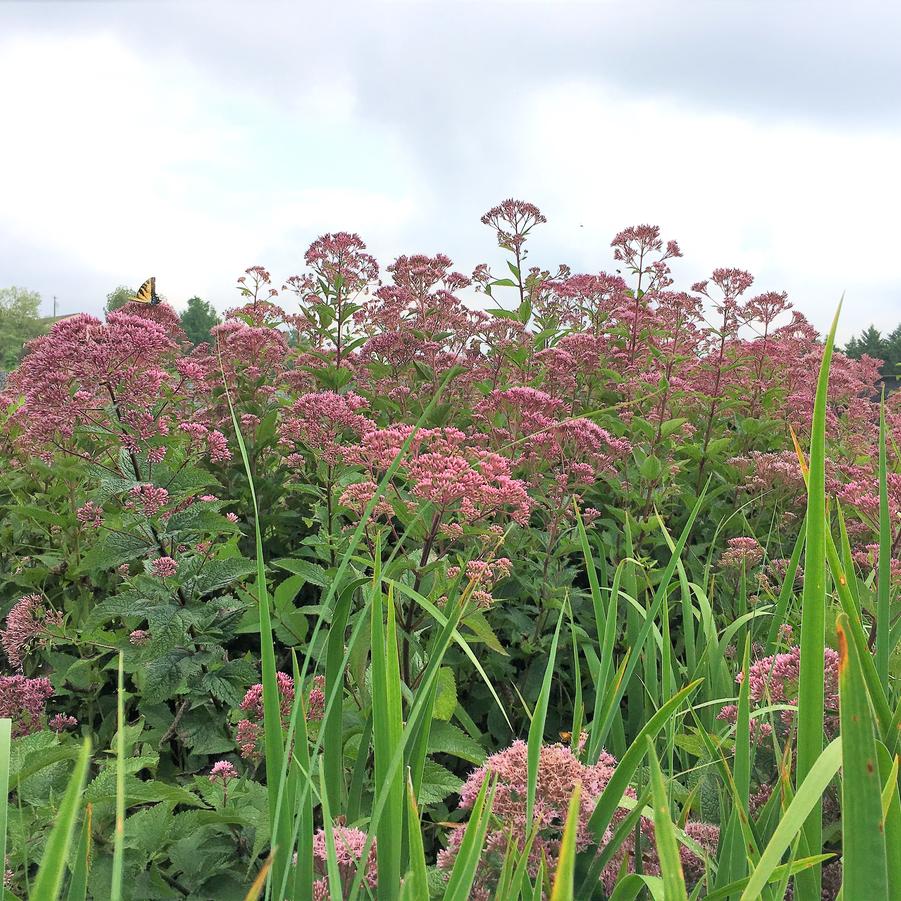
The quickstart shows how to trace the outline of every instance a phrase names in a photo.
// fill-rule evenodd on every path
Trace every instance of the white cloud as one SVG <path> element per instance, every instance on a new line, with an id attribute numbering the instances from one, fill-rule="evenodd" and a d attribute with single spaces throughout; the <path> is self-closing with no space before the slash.
<path id="1" fill-rule="evenodd" d="M 550 223 L 557 243 L 565 245 L 576 221 L 587 227 L 575 231 L 583 245 L 599 239 L 606 243 L 619 227 L 638 222 L 661 224 L 665 237 L 679 240 L 686 258 L 675 265 L 687 280 L 706 276 L 716 266 L 738 266 L 754 273 L 761 290 L 789 289 L 795 303 L 823 328 L 843 291 L 848 291 L 846 322 L 857 327 L 871 320 L 888 329 L 901 320 L 901 294 L 891 260 L 901 243 L 901 181 L 891 175 L 901 157 L 901 133 L 838 132 L 809 125 L 769 124 L 652 100 L 639 100 L 592 86 L 573 82 L 550 85 L 522 100 L 535 126 L 525 140 L 517 173 L 543 196 L 553 196 L 560 227 Z"/>
<path id="2" fill-rule="evenodd" d="M 516 34 L 529 52 L 506 68 L 488 58 L 501 50 L 465 5 L 430 29 L 405 6 L 380 7 L 383 15 L 346 26 L 322 16 L 307 21 L 285 7 L 267 6 L 252 34 L 245 36 L 246 10 L 232 7 L 208 26 L 195 5 L 152 55 L 137 37 L 153 21 L 145 5 L 118 7 L 117 17 L 71 13 L 71 25 L 9 27 L 0 41 L 0 84 L 17 86 L 2 97 L 6 134 L 0 145 L 0 284 L 25 283 L 62 296 L 65 309 L 98 310 L 106 290 L 156 274 L 163 292 L 177 304 L 197 292 L 224 308 L 233 302 L 233 278 L 248 265 L 265 264 L 277 280 L 299 270 L 308 241 L 326 230 L 358 230 L 384 265 L 397 253 L 447 251 L 462 269 L 497 256 L 488 230 L 478 224 L 479 214 L 509 194 L 537 202 L 550 222 L 534 239 L 532 261 L 550 265 L 565 261 L 580 269 L 611 268 L 610 239 L 624 225 L 652 221 L 681 243 L 686 257 L 675 265 L 681 284 L 706 276 L 714 266 L 740 266 L 754 272 L 760 290 L 783 289 L 823 329 L 842 290 L 848 291 L 843 336 L 872 323 L 889 330 L 901 319 L 901 281 L 891 260 L 901 241 L 901 180 L 894 177 L 901 154 L 901 126 L 886 119 L 857 122 L 760 113 L 763 98 L 782 99 L 762 80 L 757 102 L 728 104 L 730 78 L 742 77 L 742 97 L 748 96 L 747 71 L 733 65 L 706 95 L 674 73 L 670 94 L 652 88 L 654 57 L 635 45 L 646 88 L 602 69 L 585 51 L 594 32 L 567 24 L 581 55 L 566 56 L 554 44 L 553 16 L 547 20 L 547 55 L 535 55 L 543 30 L 524 13 Z M 606 19 L 593 7 L 585 22 L 615 24 L 622 9 L 613 4 Z M 509 13 L 490 6 L 495 26 Z M 696 76 L 700 57 L 688 48 Z"/>

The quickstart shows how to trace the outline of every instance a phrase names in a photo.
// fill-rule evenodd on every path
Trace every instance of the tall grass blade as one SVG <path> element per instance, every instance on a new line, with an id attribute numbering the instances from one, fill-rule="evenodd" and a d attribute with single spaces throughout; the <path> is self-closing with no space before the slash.
<path id="1" fill-rule="evenodd" d="M 875 737 L 868 699 L 856 648 L 847 635 L 847 615 L 842 613 L 838 620 L 840 720 L 843 762 L 842 807 L 843 895 L 847 899 L 857 898 L 878 901 L 889 898 L 885 829 L 882 808 L 882 785 L 880 779 Z"/>
<path id="2" fill-rule="evenodd" d="M 410 869 L 404 881 L 404 888 L 408 890 L 411 899 L 429 898 L 428 875 L 418 805 L 409 772 L 406 783 L 407 795 L 407 810 L 408 844 L 410 863 Z"/>
<path id="3" fill-rule="evenodd" d="M 492 813 L 495 784 L 492 779 L 485 779 L 474 803 L 444 894 L 443 901 L 468 901 L 481 855 Z"/>
<path id="4" fill-rule="evenodd" d="M 702 680 L 697 680 L 682 689 L 665 703 L 644 726 L 617 765 L 613 774 L 599 798 L 588 824 L 590 831 L 598 842 L 602 842 L 605 831 L 610 824 L 635 772 L 643 759 L 647 750 L 646 739 L 653 739 Z M 599 879 L 603 868 L 600 863 L 600 859 L 596 858 L 580 885 L 579 897 L 589 897 Z"/>
<path id="5" fill-rule="evenodd" d="M 334 827 L 324 772 L 324 765 L 323 758 L 320 758 L 320 796 L 326 852 L 326 870 L 328 882 L 330 901 L 343 901 L 343 892 L 335 842 Z"/>
<path id="6" fill-rule="evenodd" d="M 111 888 L 110 901 L 121 901 L 124 857 L 125 791 L 125 728 L 124 705 L 124 655 L 120 651 L 118 659 L 117 694 L 116 774 L 116 803 Z"/>
<path id="7" fill-rule="evenodd" d="M 670 901 L 664 890 L 664 881 L 659 877 L 636 874 L 632 873 L 620 880 L 610 896 L 608 901 L 632 901 L 647 891 L 654 901 Z"/>
<path id="8" fill-rule="evenodd" d="M 92 819 L 93 807 L 89 802 L 85 807 L 83 818 L 81 834 L 70 878 L 67 895 L 67 901 L 85 901 L 87 894 L 87 887 L 90 864 Z"/>
<path id="9" fill-rule="evenodd" d="M 887 475 L 888 470 L 887 461 L 885 403 L 884 387 L 880 405 L 879 450 L 878 464 L 879 474 L 879 546 L 877 584 L 876 627 L 876 665 L 880 680 L 886 693 L 889 691 L 889 659 L 891 651 L 890 573 L 892 540 Z"/>
<path id="10" fill-rule="evenodd" d="M 376 828 L 378 847 L 378 899 L 390 899 L 399 887 L 402 870 L 402 844 L 404 789 L 402 768 L 398 767 L 392 772 L 390 767 L 393 755 L 400 743 L 403 726 L 402 719 L 400 679 L 393 594 L 393 590 L 390 586 L 387 602 L 387 630 L 385 625 L 380 581 L 375 580 L 372 588 L 371 629 L 373 730 L 376 784 L 386 793 L 384 813 Z"/>
<path id="11" fill-rule="evenodd" d="M 279 794 L 283 789 L 282 776 L 284 749 L 276 668 L 275 651 L 265 567 L 259 507 L 251 463 L 232 401 L 221 357 L 221 349 L 217 344 L 226 398 L 250 493 L 254 517 L 257 601 L 259 614 L 261 665 L 263 693 L 264 755 L 271 834 L 272 864 L 266 883 L 272 878 L 277 885 L 283 884 L 288 865 L 288 851 L 286 837 L 291 828 L 288 806 L 283 804 L 279 809 Z"/>
<path id="12" fill-rule="evenodd" d="M 825 344 L 818 380 L 812 421 L 809 463 L 804 586 L 802 596 L 796 773 L 796 784 L 800 785 L 814 766 L 823 749 L 824 703 L 823 671 L 825 647 L 826 565 L 825 531 L 826 527 L 825 455 L 826 412 L 830 365 L 841 306 L 840 302 Z M 812 809 L 803 829 L 809 854 L 818 854 L 822 846 L 822 805 L 817 801 Z M 798 884 L 807 896 L 820 897 L 821 868 L 816 866 L 801 875 Z"/>
<path id="13" fill-rule="evenodd" d="M 528 776 L 527 789 L 526 822 L 531 824 L 534 809 L 541 749 L 544 741 L 544 732 L 559 639 L 565 607 L 561 607 L 550 649 L 541 688 L 532 717 L 528 736 L 527 759 L 527 772 Z"/>
<path id="14" fill-rule="evenodd" d="M 885 822 L 885 837 L 889 893 L 890 898 L 901 898 L 901 800 L 898 789 L 899 757 L 892 759 L 882 742 L 877 743 L 880 777 L 884 784 L 882 792 L 883 814 Z"/>
<path id="15" fill-rule="evenodd" d="M 819 802 L 823 793 L 834 778 L 842 763 L 842 750 L 841 739 L 837 738 L 826 747 L 799 786 L 764 850 L 741 896 L 740 901 L 757 901 L 779 865 L 785 852 L 801 833 L 810 813 Z"/>
<path id="16" fill-rule="evenodd" d="M 655 620 L 663 603 L 664 597 L 669 589 L 669 583 L 674 573 L 696 518 L 705 500 L 707 492 L 707 484 L 700 494 L 676 543 L 673 547 L 669 561 L 662 574 L 652 601 L 647 610 L 642 625 L 630 646 L 630 655 L 624 669 L 622 682 L 611 688 L 604 706 L 606 713 L 600 728 L 599 742 L 603 745 L 616 714 L 626 686 L 628 686 L 640 658 L 643 647 L 654 626 Z M 664 534 L 668 538 L 667 532 L 657 516 Z M 637 734 L 633 741 L 639 741 Z M 647 718 L 649 722 L 654 716 Z M 591 727 L 596 729 L 596 723 Z"/>
<path id="17" fill-rule="evenodd" d="M 574 901 L 574 876 L 576 857 L 576 837 L 579 823 L 581 791 L 582 787 L 581 783 L 576 783 L 568 807 L 568 811 L 561 842 L 553 884 L 550 901 Z"/>
<path id="18" fill-rule="evenodd" d="M 80 807 L 81 798 L 91 758 L 91 739 L 86 738 L 83 744 L 58 810 L 56 819 L 46 843 L 37 876 L 32 886 L 29 896 L 30 901 L 54 901 L 58 898 L 66 868 L 69 850 Z"/>
<path id="19" fill-rule="evenodd" d="M 3 717 L 0 721 L 0 862 L 4 862 L 4 870 L 5 868 L 8 823 L 7 821 L 8 813 L 9 784 L 11 745 L 11 720 Z"/>
<path id="20" fill-rule="evenodd" d="M 655 838 L 664 886 L 664 894 L 667 901 L 687 901 L 687 892 L 678 844 L 671 819 L 667 791 L 660 765 L 652 739 L 646 738 L 646 748 L 650 764 L 650 777 L 653 800 Z"/>
<path id="21" fill-rule="evenodd" d="M 742 815 L 747 816 L 750 786 L 750 681 L 749 677 L 750 663 L 750 635 L 747 635 L 743 659 L 743 677 L 739 692 L 736 721 L 734 767 L 729 787 L 734 789 L 733 798 L 734 804 L 721 845 L 721 850 L 716 882 L 717 887 L 742 879 L 747 875 L 748 862 L 740 819 Z"/>

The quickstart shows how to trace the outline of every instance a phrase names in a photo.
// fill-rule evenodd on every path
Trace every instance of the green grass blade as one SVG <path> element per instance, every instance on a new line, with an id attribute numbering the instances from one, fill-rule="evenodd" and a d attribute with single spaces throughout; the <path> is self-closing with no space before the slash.
<path id="1" fill-rule="evenodd" d="M 596 687 L 595 705 L 592 720 L 587 758 L 589 764 L 597 763 L 602 746 L 602 731 L 600 727 L 603 721 L 605 694 L 602 688 L 608 685 L 614 666 L 614 655 L 617 631 L 619 597 L 622 580 L 628 561 L 621 561 L 615 570 L 608 607 L 605 616 L 605 627 L 602 633 L 598 625 L 599 654 L 600 666 Z M 583 555 L 585 550 L 583 544 Z"/>
<path id="2" fill-rule="evenodd" d="M 118 658 L 117 699 L 116 771 L 116 803 L 111 888 L 110 901 L 121 901 L 124 857 L 125 789 L 125 728 L 124 705 L 124 658 L 121 651 Z"/>
<path id="3" fill-rule="evenodd" d="M 85 901 L 87 894 L 87 887 L 90 864 L 91 850 L 92 806 L 89 802 L 85 807 L 79 844 L 77 849 L 67 892 L 67 901 Z"/>
<path id="4" fill-rule="evenodd" d="M 614 773 L 598 800 L 588 824 L 590 830 L 598 842 L 603 841 L 604 833 L 610 824 L 635 772 L 643 759 L 647 750 L 646 739 L 653 739 L 666 724 L 702 680 L 697 680 L 684 688 L 666 702 L 643 727 L 634 741 L 625 752 L 615 769 Z M 596 858 L 580 885 L 579 897 L 589 897 L 601 876 L 600 858 Z"/>
<path id="5" fill-rule="evenodd" d="M 901 800 L 898 789 L 898 775 L 899 757 L 892 759 L 883 743 L 879 742 L 877 748 L 879 763 L 880 777 L 884 785 L 882 793 L 883 813 L 885 821 L 885 842 L 886 846 L 889 896 L 893 898 L 901 897 Z"/>
<path id="6" fill-rule="evenodd" d="M 5 862 L 7 842 L 9 785 L 11 742 L 11 720 L 3 717 L 0 721 L 0 862 Z"/>
<path id="7" fill-rule="evenodd" d="M 825 449 L 826 412 L 830 365 L 841 306 L 840 302 L 825 344 L 818 380 L 812 421 L 808 479 L 807 525 L 802 603 L 800 669 L 798 697 L 796 779 L 799 785 L 806 777 L 823 750 L 824 702 L 823 668 L 825 645 L 826 565 L 825 532 L 826 528 Z M 803 830 L 810 854 L 818 854 L 822 846 L 822 806 L 818 801 L 812 808 Z M 804 872 L 799 883 L 805 894 L 818 898 L 820 891 L 820 866 Z"/>
<path id="8" fill-rule="evenodd" d="M 757 901 L 762 895 L 763 889 L 773 877 L 773 873 L 782 861 L 784 853 L 800 834 L 810 813 L 819 802 L 824 792 L 837 773 L 842 763 L 842 747 L 840 739 L 834 739 L 823 751 L 799 786 L 763 852 L 741 896 L 740 901 Z"/>
<path id="9" fill-rule="evenodd" d="M 661 877 L 641 875 L 632 873 L 625 877 L 618 882 L 613 892 L 610 896 L 609 901 L 632 901 L 637 898 L 647 889 L 653 901 L 670 901 L 664 892 L 664 883 Z"/>
<path id="10" fill-rule="evenodd" d="M 581 783 L 576 783 L 568 807 L 568 811 L 561 842 L 550 901 L 574 901 L 574 876 L 576 856 L 576 837 L 580 813 Z"/>
<path id="11" fill-rule="evenodd" d="M 343 901 L 343 895 L 341 877 L 336 852 L 334 829 L 324 772 L 324 760 L 320 757 L 320 796 L 326 852 L 326 870 L 328 879 L 329 895 L 330 901 Z"/>
<path id="12" fill-rule="evenodd" d="M 445 891 L 443 901 L 468 901 L 491 818 L 494 792 L 494 781 L 486 778 L 483 782 L 472 809 Z"/>
<path id="13" fill-rule="evenodd" d="M 630 656 L 624 670 L 622 683 L 614 686 L 608 694 L 608 699 L 605 703 L 606 714 L 605 719 L 600 728 L 599 742 L 603 745 L 624 693 L 631 680 L 645 643 L 651 632 L 672 578 L 696 518 L 706 498 L 707 486 L 705 485 L 692 510 L 677 542 L 672 547 L 672 551 L 669 561 L 660 578 L 660 582 L 644 618 L 642 625 L 630 646 Z M 669 537 L 658 515 L 658 522 L 668 541 Z M 638 741 L 637 734 L 634 741 Z"/>
<path id="14" fill-rule="evenodd" d="M 806 535 L 806 515 L 803 521 L 790 558 L 771 621 L 766 643 L 766 654 L 770 655 L 776 652 L 777 639 L 780 626 L 786 622 L 786 614 L 789 602 L 794 594 L 794 584 L 803 551 Z"/>
<path id="15" fill-rule="evenodd" d="M 843 762 L 842 809 L 843 896 L 848 899 L 857 898 L 878 901 L 889 898 L 888 876 L 881 785 L 873 724 L 866 690 L 856 649 L 847 634 L 848 616 L 842 612 L 838 619 L 840 720 Z"/>
<path id="16" fill-rule="evenodd" d="M 403 770 L 397 766 L 392 773 L 390 768 L 393 755 L 399 745 L 403 726 L 402 718 L 400 680 L 393 595 L 393 591 L 389 586 L 387 628 L 385 624 L 380 582 L 373 583 L 373 595 L 371 619 L 371 648 L 373 727 L 376 784 L 386 792 L 384 814 L 378 823 L 376 831 L 378 846 L 378 899 L 390 899 L 399 887 L 402 869 L 403 791 Z"/>
<path id="17" fill-rule="evenodd" d="M 74 829 L 77 820 L 83 790 L 91 758 L 91 740 L 86 738 L 69 780 L 52 829 L 46 842 L 39 870 L 29 895 L 30 901 L 56 901 L 61 888 Z"/>
<path id="18" fill-rule="evenodd" d="M 407 808 L 408 846 L 410 862 L 410 869 L 404 881 L 404 887 L 409 886 L 409 894 L 412 899 L 429 898 L 428 878 L 427 867 L 423 843 L 419 811 L 411 778 L 408 772 L 406 785 L 407 793 Z"/>
<path id="19" fill-rule="evenodd" d="M 799 859 L 786 864 L 781 864 L 772 871 L 769 883 L 778 882 L 786 879 L 810 867 L 821 864 L 835 857 L 831 854 L 823 854 Z M 724 886 L 704 896 L 705 901 L 722 901 L 744 890 L 748 884 L 749 878 L 747 877 Z"/>
<path id="20" fill-rule="evenodd" d="M 664 893 L 667 901 L 687 901 L 687 893 L 678 844 L 675 836 L 669 808 L 669 801 L 666 787 L 653 741 L 647 737 L 646 748 L 650 765 L 650 777 L 653 800 L 655 838 L 664 886 Z"/>
<path id="21" fill-rule="evenodd" d="M 734 765 L 730 787 L 734 788 L 734 804 L 723 839 L 716 882 L 717 887 L 742 879 L 747 875 L 748 863 L 740 818 L 747 815 L 750 785 L 750 681 L 749 677 L 750 663 L 750 635 L 747 634 L 743 659 L 743 678 L 739 691 L 736 720 Z"/>
<path id="22" fill-rule="evenodd" d="M 877 583 L 876 634 L 876 667 L 884 689 L 888 694 L 889 688 L 889 659 L 891 651 L 890 571 L 892 542 L 887 475 L 886 420 L 885 413 L 885 395 L 884 387 L 880 405 L 879 449 L 878 461 L 879 475 L 879 549 Z"/>
<path id="23" fill-rule="evenodd" d="M 297 862 L 294 868 L 292 901 L 302 901 L 312 895 L 313 873 L 313 805 L 311 792 L 300 794 L 295 792 L 297 808 L 295 812 L 295 838 L 292 838 L 291 846 L 296 845 Z M 296 730 L 295 752 L 296 764 L 305 780 L 311 779 L 312 766 L 310 758 L 306 719 L 300 709 L 301 691 L 296 691 L 291 720 L 289 724 L 289 741 L 292 730 Z M 301 685 L 300 672 L 296 654 L 292 654 L 293 673 L 296 685 Z"/>
<path id="24" fill-rule="evenodd" d="M 334 693 L 334 703 L 322 723 L 323 746 L 330 752 L 325 755 L 325 776 L 330 798 L 341 810 L 345 792 L 343 765 L 343 748 L 342 744 L 344 677 L 343 657 L 345 646 L 345 633 L 356 586 L 353 582 L 344 588 L 339 596 L 328 632 L 325 675 L 327 696 Z"/>
<path id="25" fill-rule="evenodd" d="M 259 506 L 251 463 L 232 401 L 221 357 L 221 349 L 217 344 L 226 400 L 248 483 L 254 516 L 257 600 L 259 615 L 261 663 L 261 678 L 263 690 L 264 761 L 267 785 L 267 795 L 270 817 L 272 865 L 267 876 L 267 891 L 272 882 L 283 886 L 288 866 L 286 834 L 290 831 L 289 807 L 283 804 L 279 809 L 279 796 L 284 790 L 283 778 L 284 738 L 282 730 L 279 694 L 276 673 L 275 650 L 264 558 Z"/>
<path id="26" fill-rule="evenodd" d="M 527 786 L 526 822 L 531 823 L 534 809 L 541 749 L 544 741 L 544 731 L 553 677 L 560 632 L 565 608 L 561 607 L 551 645 L 541 688 L 532 717 L 528 735 L 527 762 L 528 781 Z"/>

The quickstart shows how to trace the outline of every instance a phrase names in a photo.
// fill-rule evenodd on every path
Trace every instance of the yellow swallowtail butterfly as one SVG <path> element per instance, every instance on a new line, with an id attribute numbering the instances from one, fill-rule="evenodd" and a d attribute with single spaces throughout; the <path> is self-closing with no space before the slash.
<path id="1" fill-rule="evenodd" d="M 160 299 L 156 292 L 156 282 L 155 277 L 149 277 L 141 286 L 138 290 L 135 296 L 130 297 L 130 301 L 135 302 L 156 305 L 160 304 Z"/>

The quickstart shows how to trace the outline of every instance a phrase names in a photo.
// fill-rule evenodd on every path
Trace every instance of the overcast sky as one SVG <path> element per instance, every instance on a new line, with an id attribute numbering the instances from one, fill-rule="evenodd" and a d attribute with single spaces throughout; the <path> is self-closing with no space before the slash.
<path id="1" fill-rule="evenodd" d="M 248 265 L 266 265 L 277 283 L 303 269 L 303 251 L 320 232 L 357 230 L 384 266 L 400 253 L 446 251 L 463 272 L 501 257 L 479 215 L 509 195 L 539 204 L 550 223 L 535 234 L 530 262 L 588 272 L 612 269 L 610 238 L 624 226 L 650 221 L 683 246 L 676 277 L 686 285 L 721 265 L 747 268 L 761 290 L 783 289 L 816 326 L 824 329 L 842 291 L 846 296 L 843 338 L 871 323 L 887 331 L 901 321 L 901 12 L 895 3 L 690 0 L 575 3 L 499 2 L 290 3 L 144 2 L 0 3 L 0 286 L 16 284 L 58 297 L 59 312 L 99 311 L 112 288 L 156 274 L 159 289 L 177 308 L 196 293 L 223 309 L 235 304 L 234 280 Z"/>

